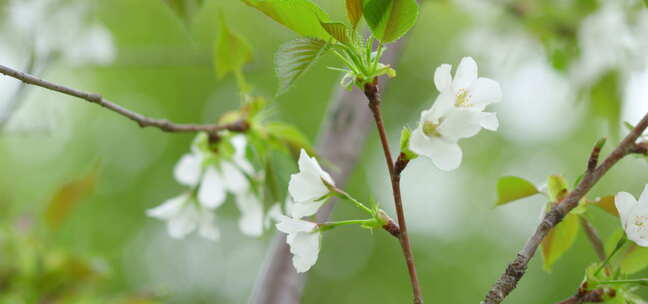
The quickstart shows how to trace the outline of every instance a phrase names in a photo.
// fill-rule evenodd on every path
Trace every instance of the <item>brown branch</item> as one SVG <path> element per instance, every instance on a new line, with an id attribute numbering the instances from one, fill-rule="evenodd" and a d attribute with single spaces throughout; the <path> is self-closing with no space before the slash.
<path id="1" fill-rule="evenodd" d="M 564 217 L 568 213 L 577 206 L 579 201 L 599 180 L 611 168 L 621 159 L 625 156 L 631 153 L 635 153 L 640 145 L 636 144 L 637 139 L 648 126 L 648 112 L 643 118 L 604 161 L 593 170 L 587 170 L 585 174 L 576 188 L 557 204 L 546 214 L 534 233 L 526 243 L 524 247 L 518 252 L 515 258 L 508 266 L 505 271 L 490 290 L 482 302 L 484 304 L 494 304 L 501 303 L 504 299 L 512 290 L 516 288 L 518 282 L 525 273 L 529 262 L 534 255 L 539 245 L 550 230 L 560 222 Z"/>
<path id="2" fill-rule="evenodd" d="M 106 108 L 136 122 L 141 127 L 155 127 L 166 132 L 202 132 L 215 133 L 219 131 L 228 130 L 236 132 L 241 132 L 249 129 L 249 124 L 245 121 L 237 121 L 233 123 L 225 124 L 177 124 L 164 119 L 150 118 L 118 105 L 104 98 L 98 94 L 85 92 L 47 81 L 30 74 L 18 71 L 6 66 L 0 65 L 0 73 L 13 78 L 20 80 L 24 83 L 40 87 L 82 99 Z"/>
<path id="3" fill-rule="evenodd" d="M 423 303 L 423 297 L 421 292 L 416 270 L 414 259 L 409 240 L 402 201 L 400 186 L 400 174 L 405 167 L 407 163 L 402 161 L 400 156 L 398 172 L 395 167 L 396 165 L 392 157 L 382 117 L 380 105 L 381 102 L 377 80 L 372 83 L 366 84 L 364 90 L 366 96 L 369 101 L 369 107 L 374 117 L 374 119 L 379 135 L 391 181 L 395 207 L 400 231 L 400 243 L 404 254 L 413 291 L 414 303 L 419 304 Z"/>
<path id="4" fill-rule="evenodd" d="M 557 303 L 555 304 L 570 304 L 591 303 L 599 303 L 605 301 L 603 297 L 605 293 L 603 289 L 590 290 L 592 291 L 581 290 L 575 295 L 571 297 Z"/>

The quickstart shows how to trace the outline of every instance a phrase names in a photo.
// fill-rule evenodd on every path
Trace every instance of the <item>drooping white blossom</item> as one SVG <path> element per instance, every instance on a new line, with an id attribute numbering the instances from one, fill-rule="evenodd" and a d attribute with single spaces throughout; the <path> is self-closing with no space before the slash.
<path id="1" fill-rule="evenodd" d="M 291 175 L 288 189 L 293 201 L 289 208 L 291 215 L 295 218 L 300 218 L 315 214 L 317 211 L 325 202 L 322 198 L 330 192 L 329 187 L 325 183 L 331 186 L 335 186 L 333 180 L 329 174 L 321 168 L 315 157 L 309 157 L 302 148 L 298 164 L 300 172 Z"/>
<path id="2" fill-rule="evenodd" d="M 167 228 L 168 232 L 171 237 L 181 239 L 197 229 L 200 236 L 212 240 L 218 240 L 220 236 L 219 230 L 215 224 L 215 218 L 212 211 L 198 204 L 189 193 L 184 193 L 176 197 L 169 199 L 158 206 L 146 211 L 147 215 L 167 222 Z"/>
<path id="3" fill-rule="evenodd" d="M 293 265 L 298 273 L 302 273 L 309 270 L 316 262 L 319 254 L 321 233 L 318 229 L 317 224 L 310 222 L 283 216 L 282 215 L 279 222 L 276 226 L 278 230 L 287 234 L 287 242 L 290 247 L 290 251 L 293 255 Z"/>
<path id="4" fill-rule="evenodd" d="M 638 201 L 637 201 L 632 194 L 625 192 L 619 192 L 615 197 L 615 204 L 620 216 L 621 223 L 625 231 L 628 238 L 637 244 L 644 247 L 648 247 L 648 186 L 647 184 Z"/>
<path id="5" fill-rule="evenodd" d="M 445 63 L 436 69 L 434 82 L 440 93 L 432 107 L 422 112 L 418 127 L 412 132 L 409 143 L 409 149 L 418 154 L 430 158 L 438 168 L 447 171 L 454 170 L 460 165 L 462 158 L 462 151 L 458 144 L 459 139 L 475 136 L 482 128 L 490 130 L 496 130 L 499 124 L 495 113 L 485 112 L 483 111 L 488 104 L 499 102 L 501 95 L 499 84 L 493 80 L 486 78 L 478 78 L 476 61 L 469 57 L 464 57 L 461 62 L 453 78 L 451 74 L 451 66 Z"/>

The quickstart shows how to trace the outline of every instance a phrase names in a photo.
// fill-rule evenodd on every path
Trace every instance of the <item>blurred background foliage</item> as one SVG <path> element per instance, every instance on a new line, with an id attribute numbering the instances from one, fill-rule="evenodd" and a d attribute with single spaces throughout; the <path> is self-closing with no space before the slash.
<path id="1" fill-rule="evenodd" d="M 435 303 L 474 303 L 479 301 L 532 231 L 546 202 L 538 196 L 495 208 L 497 178 L 507 175 L 521 176 L 540 186 L 550 174 L 563 174 L 570 184 L 583 172 L 590 149 L 599 138 L 608 136 L 608 153 L 626 131 L 621 122 L 635 123 L 648 109 L 648 71 L 645 66 L 648 43 L 648 13 L 642 1 L 565 0 L 441 1 L 423 1 L 419 21 L 410 35 L 395 78 L 384 95 L 384 115 L 394 144 L 403 125 L 414 126 L 420 111 L 429 106 L 436 95 L 432 83 L 434 69 L 441 63 L 457 64 L 463 56 L 474 56 L 480 64 L 480 74 L 501 82 L 505 100 L 494 107 L 501 120 L 500 132 L 486 132 L 462 143 L 465 158 L 461 168 L 447 174 L 424 160 L 415 160 L 403 175 L 404 199 L 424 294 Z M 17 82 L 4 76 L 0 80 L 0 104 L 5 112 L 16 99 L 20 102 L 0 132 L 0 303 L 244 303 L 248 298 L 274 231 L 257 240 L 243 237 L 236 228 L 237 210 L 228 207 L 218 215 L 224 229 L 222 241 L 215 243 L 192 237 L 179 241 L 168 238 L 162 224 L 146 217 L 143 212 L 182 190 L 172 179 L 173 164 L 188 150 L 192 134 L 166 134 L 154 129 L 140 129 L 137 125 L 103 109 L 37 88 L 21 88 Z M 220 34 L 219 12 L 223 12 L 231 29 L 246 37 L 253 50 L 253 60 L 243 72 L 256 93 L 268 97 L 271 117 L 297 125 L 314 141 L 341 75 L 325 67 L 337 65 L 334 56 L 325 56 L 289 92 L 274 99 L 278 84 L 271 65 L 278 46 L 297 36 L 236 0 L 204 0 L 178 9 L 178 1 L 148 0 L 61 0 L 53 5 L 86 5 L 84 21 L 102 25 L 109 32 L 111 44 L 98 48 L 95 39 L 78 47 L 100 59 L 88 64 L 78 52 L 66 51 L 69 56 L 34 51 L 34 39 L 10 26 L 13 18 L 30 25 L 44 18 L 12 9 L 14 1 L 0 0 L 0 64 L 31 70 L 48 79 L 100 94 L 135 111 L 180 122 L 210 122 L 241 105 L 235 77 L 218 78 L 213 66 L 213 47 Z M 309 274 L 303 303 L 404 303 L 411 292 L 399 246 L 386 232 L 344 227 L 325 234 L 319 261 Z M 508 303 L 552 303 L 572 295 L 596 256 L 581 231 L 574 244 L 554 265 L 551 273 L 544 272 L 539 254 Z M 371 134 L 347 190 L 363 200 L 376 199 L 386 210 L 392 211 L 387 175 L 376 134 Z M 626 158 L 591 191 L 590 199 L 626 190 L 637 196 L 648 180 L 648 167 L 644 159 Z M 618 219 L 596 208 L 588 215 L 606 240 L 620 227 Z M 86 27 L 70 21 L 74 15 L 56 19 L 66 45 L 81 42 L 73 30 Z M 336 20 L 344 20 L 344 1 L 315 1 Z M 360 214 L 351 206 L 339 204 L 332 217 L 347 218 Z M 636 259 L 648 262 L 648 253 Z M 90 39 L 106 35 L 93 32 Z"/>

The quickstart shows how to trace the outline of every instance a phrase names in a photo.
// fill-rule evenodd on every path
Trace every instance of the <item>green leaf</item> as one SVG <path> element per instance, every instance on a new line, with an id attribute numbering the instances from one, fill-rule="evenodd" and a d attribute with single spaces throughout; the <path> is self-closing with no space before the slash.
<path id="1" fill-rule="evenodd" d="M 90 193 L 95 188 L 97 173 L 97 168 L 94 168 L 89 174 L 78 179 L 67 183 L 61 186 L 55 193 L 48 204 L 44 214 L 45 220 L 49 227 L 53 229 L 57 229 L 82 199 Z"/>
<path id="2" fill-rule="evenodd" d="M 162 1 L 169 6 L 174 13 L 186 23 L 189 24 L 191 19 L 200 8 L 205 0 L 164 0 Z"/>
<path id="3" fill-rule="evenodd" d="M 551 271 L 553 265 L 573 244 L 577 236 L 580 225 L 578 216 L 573 214 L 567 214 L 562 221 L 549 232 L 542 242 L 542 252 L 544 263 L 544 267 L 545 271 Z"/>
<path id="4" fill-rule="evenodd" d="M 620 263 L 621 272 L 625 274 L 632 274 L 640 271 L 644 269 L 648 266 L 648 247 L 642 247 L 632 242 L 628 247 L 624 254 L 621 258 Z"/>
<path id="5" fill-rule="evenodd" d="M 356 28 L 363 14 L 363 0 L 346 0 L 346 6 L 347 16 L 354 30 Z"/>
<path id="6" fill-rule="evenodd" d="M 502 205 L 519 199 L 531 196 L 535 194 L 539 193 L 539 190 L 530 182 L 522 178 L 513 176 L 507 176 L 499 179 L 497 185 L 498 200 L 497 201 L 496 206 Z"/>
<path id="7" fill-rule="evenodd" d="M 338 41 L 344 44 L 346 44 L 350 43 L 350 39 L 348 35 L 348 30 L 347 26 L 342 23 L 336 22 L 322 22 L 321 24 L 324 29 L 334 38 Z"/>
<path id="8" fill-rule="evenodd" d="M 365 19 L 371 30 L 374 37 L 384 43 L 388 43 L 397 40 L 409 31 L 415 23 L 418 16 L 419 10 L 416 0 L 366 0 L 363 7 L 363 12 Z"/>
<path id="9" fill-rule="evenodd" d="M 409 149 L 409 142 L 411 135 L 411 130 L 407 127 L 403 127 L 402 132 L 401 130 L 400 145 L 400 151 L 405 154 L 405 155 L 409 161 L 418 157 L 418 155 Z"/>
<path id="10" fill-rule="evenodd" d="M 563 176 L 557 175 L 553 175 L 548 177 L 547 186 L 548 194 L 550 201 L 555 203 L 563 199 L 566 194 L 567 194 L 568 190 L 568 184 L 566 180 Z"/>
<path id="11" fill-rule="evenodd" d="M 218 77 L 222 78 L 228 73 L 232 72 L 237 73 L 241 73 L 242 67 L 252 59 L 252 55 L 251 48 L 245 39 L 236 33 L 232 32 L 226 24 L 224 15 L 221 14 L 220 25 L 220 35 L 215 45 L 214 54 L 214 64 Z"/>
<path id="12" fill-rule="evenodd" d="M 314 151 L 307 137 L 300 132 L 297 128 L 291 125 L 285 123 L 279 122 L 272 122 L 263 126 L 264 130 L 274 139 L 278 140 L 288 147 L 292 151 L 294 155 L 298 155 L 302 148 L 306 150 L 309 154 L 314 155 Z"/>
<path id="13" fill-rule="evenodd" d="M 299 38 L 281 45 L 275 57 L 275 69 L 280 81 L 278 95 L 285 93 L 294 83 L 327 49 L 327 44 L 323 40 L 308 38 Z"/>
<path id="14" fill-rule="evenodd" d="M 327 22 L 330 20 L 327 14 L 315 4 L 308 0 L 241 0 L 247 4 L 255 8 L 274 20 L 299 34 L 304 36 L 326 40 L 330 38 L 329 34 L 322 27 L 320 22 Z"/>

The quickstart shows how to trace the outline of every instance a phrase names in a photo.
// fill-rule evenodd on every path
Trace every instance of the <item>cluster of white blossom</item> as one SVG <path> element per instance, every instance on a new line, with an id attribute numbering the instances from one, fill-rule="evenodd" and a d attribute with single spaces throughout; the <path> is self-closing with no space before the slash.
<path id="1" fill-rule="evenodd" d="M 246 157 L 246 147 L 247 141 L 244 135 L 237 135 L 230 137 L 228 141 L 219 143 L 220 151 L 211 151 L 206 134 L 202 133 L 197 136 L 192 145 L 191 152 L 183 156 L 175 167 L 174 174 L 176 180 L 181 184 L 189 187 L 188 191 L 176 197 L 170 199 L 158 206 L 147 211 L 147 215 L 166 221 L 169 234 L 175 238 L 182 238 L 197 229 L 200 235 L 211 240 L 218 240 L 220 235 L 216 223 L 214 211 L 224 203 L 228 194 L 232 195 L 241 214 L 239 221 L 239 227 L 243 234 L 255 237 L 260 236 L 268 220 L 264 220 L 264 207 L 251 181 L 258 175 Z M 267 217 L 276 216 L 277 208 L 272 208 Z M 229 144 L 233 151 L 228 151 L 224 148 Z"/>
<path id="2" fill-rule="evenodd" d="M 502 94 L 499 84 L 493 79 L 478 77 L 478 66 L 472 57 L 466 57 L 461 60 L 453 78 L 451 74 L 451 65 L 443 64 L 436 69 L 433 82 L 440 93 L 432 107 L 422 112 L 419 125 L 412 133 L 409 143 L 409 149 L 416 154 L 425 156 L 431 159 L 438 168 L 448 171 L 458 168 L 462 159 L 462 151 L 458 144 L 459 139 L 475 136 L 482 128 L 490 130 L 497 130 L 499 123 L 495 113 L 484 112 L 487 105 L 501 101 Z"/>

